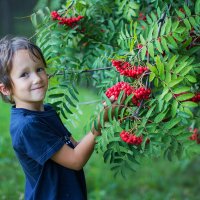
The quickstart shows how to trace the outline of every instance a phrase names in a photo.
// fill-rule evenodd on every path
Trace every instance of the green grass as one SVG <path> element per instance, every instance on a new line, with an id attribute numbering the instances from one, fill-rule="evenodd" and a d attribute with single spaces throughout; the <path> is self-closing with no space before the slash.
<path id="1" fill-rule="evenodd" d="M 127 178 L 118 177 L 114 178 L 113 174 L 110 170 L 108 165 L 103 163 L 102 156 L 95 152 L 85 167 L 85 172 L 88 189 L 89 200 L 168 200 L 195 200 L 199 199 L 200 179 L 199 173 L 200 159 L 199 157 L 189 160 L 176 161 L 170 162 L 162 159 L 144 160 L 142 164 L 135 173 L 127 173 Z M 14 155 L 9 134 L 9 105 L 0 102 L 0 170 L 0 199 L 12 200 L 23 199 L 24 176 L 20 166 Z M 90 115 L 95 112 L 95 104 L 88 105 L 84 104 L 79 104 L 79 111 L 71 117 L 76 120 L 73 125 L 69 120 L 67 121 L 68 127 L 76 139 L 80 139 L 85 133 L 83 128 L 88 123 Z M 80 101 L 84 102 L 98 99 L 98 96 L 88 90 L 84 89 L 79 93 L 81 94 Z"/>

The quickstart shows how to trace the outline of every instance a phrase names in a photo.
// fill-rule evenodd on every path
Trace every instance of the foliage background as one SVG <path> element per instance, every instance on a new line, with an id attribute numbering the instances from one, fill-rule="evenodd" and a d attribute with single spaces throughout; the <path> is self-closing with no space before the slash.
<path id="1" fill-rule="evenodd" d="M 187 200 L 185 199 L 197 200 L 200 188 L 199 169 L 200 160 L 199 156 L 191 157 L 180 161 L 174 160 L 171 162 L 161 159 L 148 160 L 148 159 L 143 160 L 140 166 L 138 166 L 137 172 L 128 172 L 126 180 L 120 177 L 114 178 L 113 175 L 108 166 L 103 163 L 102 155 L 94 153 L 92 157 L 86 166 L 85 170 L 88 188 L 89 200 L 101 200 L 128 199 L 141 200 L 139 199 L 150 200 L 154 199 L 157 200 L 163 199 L 170 200 Z M 0 199 L 23 199 L 24 176 L 13 152 L 9 135 L 9 106 L 1 102 L 0 105 L 0 180 Z M 92 114 L 95 112 L 96 106 L 95 104 L 88 105 L 80 104 L 78 109 L 73 109 L 74 115 L 73 113 L 74 124 L 66 120 L 66 123 L 77 139 L 81 138 L 85 134 L 85 130 L 83 130 L 83 123 L 87 122 Z M 80 94 L 78 97 L 81 102 L 93 100 L 100 100 L 96 92 L 90 88 L 85 87 L 79 89 Z M 17 33 L 26 34 L 22 30 Z M 43 4 L 38 4 L 38 9 Z M 56 9 L 56 5 L 51 5 Z M 30 31 L 26 33 L 30 36 Z M 45 1 L 40 1 L 41 3 Z"/>

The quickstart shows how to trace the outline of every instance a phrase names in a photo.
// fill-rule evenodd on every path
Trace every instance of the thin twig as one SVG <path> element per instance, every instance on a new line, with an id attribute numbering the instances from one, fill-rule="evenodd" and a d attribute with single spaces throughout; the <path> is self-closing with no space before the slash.
<path id="1" fill-rule="evenodd" d="M 90 69 L 79 71 L 81 70 L 77 71 L 67 71 L 66 73 L 62 71 L 61 73 L 61 71 L 57 71 L 52 74 L 48 75 L 48 77 L 49 79 L 55 76 L 59 75 L 70 74 L 75 74 L 73 73 L 77 74 L 86 73 L 90 73 L 96 71 L 105 70 L 109 70 L 114 67 L 106 67 L 104 68 Z"/>

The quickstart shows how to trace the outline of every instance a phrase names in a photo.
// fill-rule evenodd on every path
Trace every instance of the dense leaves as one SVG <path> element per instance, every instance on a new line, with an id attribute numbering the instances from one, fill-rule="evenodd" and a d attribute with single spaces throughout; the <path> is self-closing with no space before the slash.
<path id="1" fill-rule="evenodd" d="M 199 64 L 200 20 L 199 0 L 187 1 L 186 3 L 179 1 L 163 1 L 159 0 L 149 1 L 106 0 L 102 1 L 95 0 L 89 1 L 68 1 L 56 11 L 52 12 L 47 7 L 32 14 L 32 21 L 36 31 L 36 41 L 43 51 L 49 67 L 50 87 L 49 98 L 62 117 L 66 118 L 71 112 L 70 107 L 75 107 L 78 100 L 75 85 L 83 80 L 88 80 L 94 87 L 98 88 L 101 99 L 107 102 L 109 122 L 104 121 L 104 111 L 99 104 L 100 122 L 102 126 L 102 136 L 98 138 L 96 149 L 103 153 L 105 162 L 109 163 L 112 170 L 123 175 L 126 169 L 135 170 L 134 166 L 138 164 L 143 157 L 156 157 L 163 156 L 171 160 L 187 154 L 199 150 L 198 144 L 191 140 L 192 130 L 199 127 L 199 96 L 200 68 Z M 122 107 L 117 107 L 113 110 L 106 91 L 120 82 L 125 82 L 134 90 L 129 93 Z M 115 88 L 112 92 L 119 104 L 124 93 Z M 97 124 L 97 114 L 91 117 L 91 123 Z M 75 24 L 69 26 L 66 23 L 76 20 Z M 133 142 L 136 138 L 140 138 L 139 142 Z M 148 91 L 144 96 L 144 91 Z"/>

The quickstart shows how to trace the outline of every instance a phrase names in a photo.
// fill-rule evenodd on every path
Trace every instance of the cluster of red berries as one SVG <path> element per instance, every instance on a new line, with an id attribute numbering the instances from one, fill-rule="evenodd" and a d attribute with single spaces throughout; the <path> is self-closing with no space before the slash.
<path id="1" fill-rule="evenodd" d="M 57 11 L 52 11 L 51 14 L 51 16 L 53 20 L 57 20 L 61 22 L 58 23 L 61 24 L 66 25 L 72 28 L 76 26 L 77 26 L 77 22 L 81 20 L 83 18 L 85 18 L 83 16 L 73 17 L 68 18 L 62 17 L 59 15 Z"/>
<path id="2" fill-rule="evenodd" d="M 194 97 L 190 99 L 192 100 L 190 101 L 196 102 L 200 102 L 200 93 L 196 93 Z"/>
<path id="3" fill-rule="evenodd" d="M 111 98 L 109 97 L 114 96 L 114 100 L 117 100 L 119 95 L 121 91 L 125 91 L 124 92 L 128 97 L 130 94 L 134 94 L 134 95 L 132 99 L 133 104 L 137 105 L 138 106 L 140 105 L 140 101 L 144 99 L 148 99 L 151 93 L 151 90 L 147 88 L 143 87 L 136 89 L 132 87 L 126 82 L 118 82 L 117 84 L 107 89 L 106 93 L 105 93 L 108 98 Z"/>
<path id="4" fill-rule="evenodd" d="M 114 100 L 117 100 L 119 95 L 121 91 L 124 91 L 126 95 L 128 95 L 132 94 L 133 90 L 133 89 L 128 83 L 124 82 L 118 82 L 118 83 L 110 88 L 107 89 L 106 93 L 105 93 L 108 98 L 111 98 L 109 97 L 114 96 Z"/>
<path id="5" fill-rule="evenodd" d="M 137 136 L 133 133 L 130 133 L 124 130 L 120 133 L 120 135 L 121 139 L 128 144 L 136 145 L 140 145 L 142 142 L 143 141 L 142 136 Z"/>
<path id="6" fill-rule="evenodd" d="M 137 78 L 141 76 L 144 72 L 148 71 L 148 68 L 147 67 L 137 66 L 133 66 L 128 62 L 126 62 L 118 60 L 112 60 L 112 65 L 116 67 L 116 69 L 120 74 L 128 77 Z"/>
<path id="7" fill-rule="evenodd" d="M 191 140 L 193 140 L 197 142 L 197 144 L 200 144 L 200 135 L 198 133 L 198 129 L 196 128 L 192 129 L 194 130 L 189 130 L 193 133 L 192 134 L 189 138 Z"/>
<path id="8" fill-rule="evenodd" d="M 133 90 L 134 95 L 132 99 L 133 104 L 137 105 L 138 106 L 140 105 L 140 101 L 144 99 L 145 100 L 149 99 L 150 93 L 151 95 L 151 90 L 149 88 L 141 87 L 139 88 L 134 91 Z"/>

